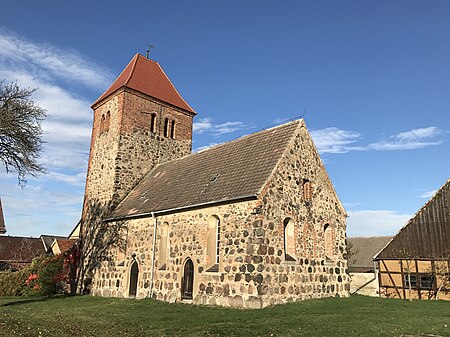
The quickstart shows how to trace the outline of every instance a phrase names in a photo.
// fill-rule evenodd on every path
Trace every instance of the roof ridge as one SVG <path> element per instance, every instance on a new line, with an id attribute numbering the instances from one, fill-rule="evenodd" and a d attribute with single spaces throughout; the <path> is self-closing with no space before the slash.
<path id="1" fill-rule="evenodd" d="M 425 207 L 431 203 L 431 201 L 435 199 L 438 194 L 442 191 L 447 184 L 450 184 L 450 178 L 448 178 L 446 182 L 441 186 L 425 204 L 421 207 L 419 209 L 396 233 L 392 238 L 380 251 L 375 254 L 373 258 L 376 259 L 381 252 L 386 248 L 388 247 L 388 246 L 400 233 L 402 231 L 412 223 L 412 222 Z"/>
<path id="2" fill-rule="evenodd" d="M 122 72 L 119 76 L 123 73 L 124 70 L 128 68 L 128 65 L 130 65 L 134 60 L 134 63 L 130 72 L 127 79 L 125 81 L 123 86 L 122 84 L 122 87 L 128 85 L 129 82 L 133 74 L 136 67 L 137 62 L 140 54 L 138 52 L 129 63 Z"/>
<path id="3" fill-rule="evenodd" d="M 286 123 L 259 130 L 248 134 L 242 135 L 229 141 L 223 142 L 207 148 L 200 151 L 195 152 L 190 155 L 193 155 L 199 153 L 203 153 L 212 149 L 238 141 L 245 138 L 249 137 L 268 131 L 278 128 L 288 126 L 286 125 L 297 123 L 299 123 L 304 120 L 301 118 L 302 119 L 293 120 Z M 179 159 L 185 158 L 187 156 L 180 158 Z"/>

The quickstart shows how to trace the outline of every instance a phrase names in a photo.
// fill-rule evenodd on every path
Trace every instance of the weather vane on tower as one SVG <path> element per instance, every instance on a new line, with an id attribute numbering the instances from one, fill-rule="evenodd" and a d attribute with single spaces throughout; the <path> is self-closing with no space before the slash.
<path id="1" fill-rule="evenodd" d="M 148 47 L 146 51 L 146 59 L 150 58 L 149 57 L 149 54 L 150 50 L 154 48 L 154 45 L 148 44 L 145 45 Z"/>

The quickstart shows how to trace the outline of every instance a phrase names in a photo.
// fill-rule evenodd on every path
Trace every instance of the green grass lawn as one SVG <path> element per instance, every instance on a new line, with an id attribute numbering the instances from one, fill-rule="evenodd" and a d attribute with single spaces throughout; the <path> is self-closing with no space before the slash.
<path id="1" fill-rule="evenodd" d="M 243 310 L 182 304 L 170 304 L 148 299 L 140 300 L 105 298 L 86 296 L 35 299 L 0 297 L 0 336 L 22 335 L 27 336 L 366 336 L 400 336 L 404 334 L 434 334 L 442 336 L 450 336 L 450 302 L 438 301 L 407 301 L 353 296 L 349 298 L 332 298 L 306 301 L 272 307 L 260 310 Z"/>

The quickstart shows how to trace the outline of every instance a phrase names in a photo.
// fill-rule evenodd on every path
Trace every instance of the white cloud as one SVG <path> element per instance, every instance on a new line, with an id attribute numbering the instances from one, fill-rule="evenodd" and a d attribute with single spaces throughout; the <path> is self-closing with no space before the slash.
<path id="1" fill-rule="evenodd" d="M 438 190 L 431 190 L 433 191 L 429 191 L 425 192 L 418 196 L 418 198 L 430 199 L 437 191 Z"/>
<path id="2" fill-rule="evenodd" d="M 103 88 L 112 81 L 112 76 L 106 69 L 96 62 L 87 59 L 75 50 L 65 50 L 59 49 L 48 44 L 32 42 L 23 37 L 17 35 L 5 30 L 0 30 L 0 56 L 3 64 L 7 63 L 15 69 L 21 68 L 29 70 L 26 72 L 38 73 L 42 76 L 46 77 L 57 78 L 77 82 L 84 85 L 95 88 Z"/>
<path id="3" fill-rule="evenodd" d="M 360 133 L 354 131 L 342 130 L 335 127 L 325 128 L 311 131 L 311 135 L 320 154 L 327 153 L 347 153 L 351 151 L 366 151 L 373 150 L 377 151 L 390 150 L 412 150 L 442 144 L 443 140 L 436 139 L 445 133 L 436 127 L 431 127 L 414 129 L 391 136 L 384 140 L 366 145 L 360 144 L 362 137 Z"/>
<path id="4" fill-rule="evenodd" d="M 426 128 L 412 129 L 412 130 L 400 133 L 396 135 L 392 136 L 385 140 L 379 142 L 373 143 L 368 145 L 368 149 L 375 150 L 411 150 L 418 149 L 430 146 L 438 145 L 443 144 L 441 140 L 435 139 L 444 133 L 444 132 L 436 127 L 428 127 Z"/>
<path id="5" fill-rule="evenodd" d="M 193 150 L 193 152 L 200 152 L 206 150 L 222 143 L 211 143 L 205 146 L 202 146 Z"/>
<path id="6" fill-rule="evenodd" d="M 354 144 L 361 139 L 361 135 L 356 132 L 343 130 L 333 127 L 311 131 L 311 135 L 317 148 L 320 153 L 346 153 L 350 151 L 357 150 L 363 150 L 363 148 L 356 146 L 351 146 L 349 145 Z"/>
<path id="7" fill-rule="evenodd" d="M 63 173 L 53 172 L 49 172 L 47 176 L 45 176 L 55 181 L 58 181 L 63 182 L 70 185 L 79 186 L 84 186 L 86 178 L 86 172 L 81 172 L 74 175 L 65 174 Z"/>
<path id="8" fill-rule="evenodd" d="M 193 125 L 193 129 L 194 133 L 200 134 L 205 133 L 210 133 L 216 136 L 222 135 L 227 133 L 231 133 L 235 132 L 239 130 L 248 129 L 252 127 L 246 126 L 243 122 L 237 121 L 231 121 L 220 124 L 214 124 L 211 118 L 207 117 L 205 118 L 199 118 Z"/>
<path id="9" fill-rule="evenodd" d="M 104 89 L 113 81 L 110 73 L 98 64 L 71 50 L 63 50 L 41 43 L 36 43 L 0 29 L 0 78 L 9 82 L 16 81 L 23 87 L 38 88 L 33 95 L 33 99 L 48 112 L 49 117 L 42 122 L 45 142 L 40 160 L 50 172 L 37 178 L 28 177 L 28 183 L 23 190 L 17 187 L 17 175 L 0 173 L 0 187 L 8 231 L 12 235 L 31 235 L 38 236 L 43 233 L 58 234 L 66 234 L 78 220 L 81 210 L 89 151 L 92 122 L 91 102 L 68 90 L 80 91 L 80 85 L 93 89 L 100 88 Z"/>
<path id="10" fill-rule="evenodd" d="M 347 235 L 351 237 L 356 236 L 368 237 L 371 236 L 395 235 L 400 228 L 413 216 L 409 214 L 401 214 L 394 211 L 386 210 L 357 210 L 355 211 L 348 211 L 349 218 L 347 220 Z"/>

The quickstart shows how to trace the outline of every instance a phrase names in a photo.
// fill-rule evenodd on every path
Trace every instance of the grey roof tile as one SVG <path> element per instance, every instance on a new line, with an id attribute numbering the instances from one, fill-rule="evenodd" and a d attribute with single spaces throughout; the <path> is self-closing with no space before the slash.
<path id="1" fill-rule="evenodd" d="M 290 140 L 301 123 L 301 119 L 280 126 L 257 132 L 194 154 L 169 162 L 161 164 L 147 174 L 119 205 L 112 214 L 110 218 L 119 218 L 169 210 L 177 208 L 186 207 L 256 195 L 269 177 L 285 150 Z"/>

